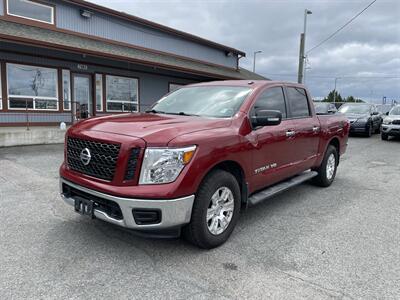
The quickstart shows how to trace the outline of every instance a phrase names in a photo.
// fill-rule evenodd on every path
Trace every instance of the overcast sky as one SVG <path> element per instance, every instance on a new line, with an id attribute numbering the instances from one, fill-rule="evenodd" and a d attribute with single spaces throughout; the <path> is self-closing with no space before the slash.
<path id="1" fill-rule="evenodd" d="M 206 1 L 180 0 L 150 1 L 138 0 L 91 0 L 92 2 L 144 18 L 224 44 L 246 52 L 247 57 L 240 60 L 240 66 L 252 70 L 253 52 L 258 49 L 264 52 L 257 56 L 256 71 L 269 78 L 296 81 L 297 76 L 299 45 L 299 36 L 303 29 L 304 8 L 310 9 L 314 14 L 308 16 L 306 51 L 328 36 L 369 4 L 373 0 L 316 0 L 312 1 L 278 0 L 249 1 L 230 0 L 222 1 L 210 0 Z M 376 102 L 381 101 L 382 97 L 400 100 L 400 0 L 378 0 L 373 5 L 331 40 L 309 53 L 306 78 L 306 83 L 315 97 L 322 97 L 334 88 L 335 77 L 339 77 L 337 88 L 340 93 L 345 96 L 351 95 Z"/>

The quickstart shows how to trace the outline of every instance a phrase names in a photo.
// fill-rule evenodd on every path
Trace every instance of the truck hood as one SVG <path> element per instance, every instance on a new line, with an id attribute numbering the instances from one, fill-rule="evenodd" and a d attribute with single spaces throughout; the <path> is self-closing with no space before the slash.
<path id="1" fill-rule="evenodd" d="M 389 116 L 385 116 L 384 119 L 393 120 L 400 120 L 400 115 L 387 115 Z"/>
<path id="2" fill-rule="evenodd" d="M 371 116 L 368 114 L 345 114 L 348 119 L 350 120 L 365 119 L 365 118 L 367 119 Z"/>
<path id="3" fill-rule="evenodd" d="M 148 143 L 154 145 L 165 145 L 177 136 L 194 132 L 207 130 L 229 126 L 231 123 L 231 119 L 225 119 L 207 118 L 192 116 L 171 115 L 161 114 L 139 113 L 131 113 L 129 114 L 123 114 L 94 118 L 82 121 L 76 125 L 75 129 L 86 131 L 93 131 L 137 137 L 144 139 Z"/>

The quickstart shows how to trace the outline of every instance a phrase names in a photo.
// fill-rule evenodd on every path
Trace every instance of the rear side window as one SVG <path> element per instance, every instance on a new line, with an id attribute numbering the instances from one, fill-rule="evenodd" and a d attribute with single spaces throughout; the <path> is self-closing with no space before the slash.
<path id="1" fill-rule="evenodd" d="M 310 112 L 307 98 L 305 90 L 301 88 L 289 87 L 287 88 L 288 102 L 290 107 L 291 115 L 294 118 L 308 117 L 310 116 Z"/>
<path id="2" fill-rule="evenodd" d="M 274 87 L 266 90 L 259 96 L 253 108 L 252 114 L 255 114 L 256 109 L 257 110 L 276 110 L 281 112 L 282 114 L 282 118 L 286 118 L 287 116 L 285 101 L 283 93 L 283 89 L 280 87 Z"/>

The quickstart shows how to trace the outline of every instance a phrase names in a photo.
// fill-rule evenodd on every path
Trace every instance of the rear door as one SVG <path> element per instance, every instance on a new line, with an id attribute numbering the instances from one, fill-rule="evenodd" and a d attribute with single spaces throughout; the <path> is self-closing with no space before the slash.
<path id="1" fill-rule="evenodd" d="M 289 111 L 289 115 L 293 127 L 291 128 L 293 137 L 291 143 L 293 151 L 291 152 L 292 156 L 292 161 L 295 172 L 298 173 L 308 169 L 313 166 L 317 156 L 320 138 L 320 124 L 319 120 L 313 111 L 310 105 L 310 100 L 305 89 L 297 86 L 286 86 L 285 90 L 286 92 Z"/>
<path id="2" fill-rule="evenodd" d="M 257 98 L 250 112 L 250 118 L 256 114 L 257 110 L 277 110 L 281 112 L 283 117 L 281 124 L 274 126 L 267 126 L 254 128 L 246 138 L 252 143 L 252 150 L 247 154 L 251 155 L 253 175 L 252 186 L 252 190 L 258 190 L 288 177 L 290 173 L 291 154 L 293 150 L 290 144 L 290 137 L 287 137 L 286 133 L 292 126 L 291 122 L 287 117 L 287 112 L 286 103 L 282 86 L 276 86 L 265 89 Z"/>

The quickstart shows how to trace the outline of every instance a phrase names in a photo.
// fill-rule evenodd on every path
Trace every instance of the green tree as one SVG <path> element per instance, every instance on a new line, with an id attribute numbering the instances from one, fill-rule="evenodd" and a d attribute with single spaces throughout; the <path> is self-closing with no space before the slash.
<path id="1" fill-rule="evenodd" d="M 343 102 L 343 98 L 341 96 L 337 91 L 333 90 L 329 92 L 328 96 L 323 99 L 322 102 Z"/>

